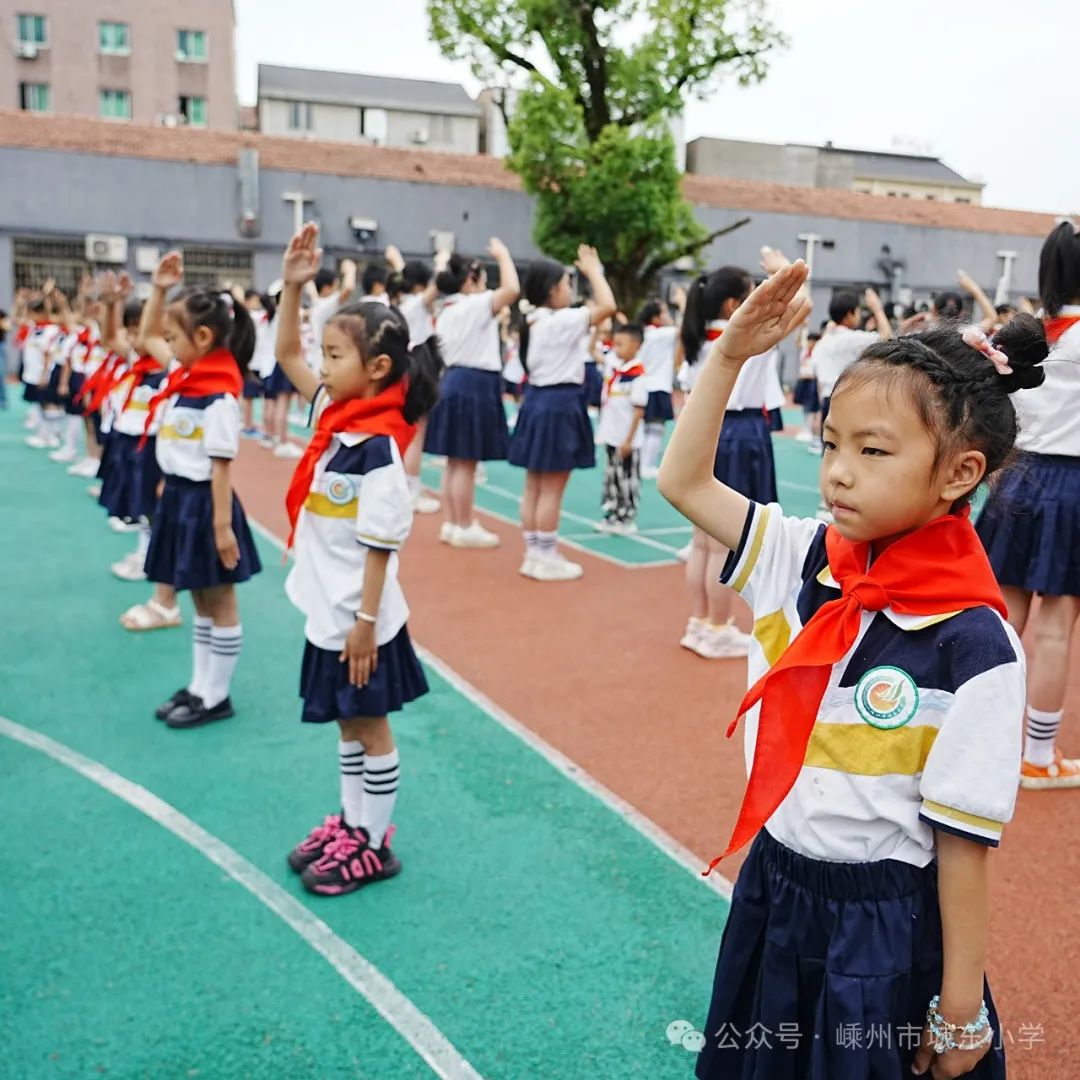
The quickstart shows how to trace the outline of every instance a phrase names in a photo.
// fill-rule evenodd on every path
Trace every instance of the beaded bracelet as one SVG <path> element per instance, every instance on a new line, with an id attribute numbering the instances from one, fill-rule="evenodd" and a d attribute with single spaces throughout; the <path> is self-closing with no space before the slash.
<path id="1" fill-rule="evenodd" d="M 927 1025 L 933 1041 L 932 1046 L 936 1054 L 943 1054 L 952 1050 L 963 1050 L 968 1051 L 981 1049 L 990 1044 L 993 1037 L 993 1030 L 990 1026 L 988 1011 L 985 1001 L 981 1005 L 977 1019 L 962 1026 L 948 1022 L 939 1011 L 940 995 L 935 995 L 929 1005 L 927 1015 Z M 958 1040 L 956 1036 L 957 1032 L 961 1033 Z"/>

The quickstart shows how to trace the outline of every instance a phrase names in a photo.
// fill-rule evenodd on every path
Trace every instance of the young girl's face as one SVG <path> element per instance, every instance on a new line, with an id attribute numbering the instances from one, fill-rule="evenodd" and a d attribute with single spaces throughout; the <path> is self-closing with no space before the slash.
<path id="1" fill-rule="evenodd" d="M 328 322 L 323 332 L 322 361 L 319 376 L 332 401 L 371 397 L 378 393 L 382 382 L 390 372 L 391 363 L 389 357 L 383 354 L 364 361 L 356 339 L 349 331 L 342 318 Z"/>
<path id="2" fill-rule="evenodd" d="M 550 290 L 547 306 L 554 310 L 569 307 L 573 300 L 569 272 L 566 272 L 557 284 Z"/>
<path id="3" fill-rule="evenodd" d="M 948 512 L 953 503 L 977 485 L 985 471 L 985 457 L 975 450 L 959 451 L 935 465 L 937 446 L 905 388 L 895 385 L 887 393 L 880 383 L 858 383 L 834 396 L 823 431 L 824 450 L 820 475 L 821 493 L 842 536 L 854 542 L 874 542 L 875 554 L 909 532 Z"/>
<path id="4" fill-rule="evenodd" d="M 175 306 L 171 306 L 166 311 L 163 322 L 163 336 L 173 355 L 182 367 L 189 368 L 213 349 L 214 336 L 209 327 L 199 326 L 189 333 L 184 324 L 181 313 L 177 311 Z"/>

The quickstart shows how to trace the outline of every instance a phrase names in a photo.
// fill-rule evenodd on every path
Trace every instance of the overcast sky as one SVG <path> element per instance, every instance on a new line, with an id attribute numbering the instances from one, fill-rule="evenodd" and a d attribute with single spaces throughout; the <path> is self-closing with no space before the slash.
<path id="1" fill-rule="evenodd" d="M 873 4 L 863 0 L 769 0 L 773 17 L 790 39 L 789 47 L 776 57 L 765 83 L 747 90 L 721 80 L 704 101 L 687 105 L 687 136 L 711 135 L 774 142 L 833 143 L 854 148 L 928 150 L 968 177 L 986 181 L 986 204 L 1062 213 L 1080 209 L 1080 130 L 1073 115 L 1077 98 L 1078 38 L 1064 0 L 906 0 Z M 239 95 L 244 104 L 255 102 L 257 64 L 261 62 L 463 82 L 472 93 L 479 91 L 466 66 L 446 61 L 429 40 L 425 0 L 236 0 Z"/>

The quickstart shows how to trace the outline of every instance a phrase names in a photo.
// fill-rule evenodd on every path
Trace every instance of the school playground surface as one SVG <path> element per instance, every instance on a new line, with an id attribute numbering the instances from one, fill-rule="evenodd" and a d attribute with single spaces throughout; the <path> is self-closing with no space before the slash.
<path id="1" fill-rule="evenodd" d="M 599 473 L 575 475 L 563 531 L 586 550 L 584 580 L 544 586 L 518 577 L 517 470 L 493 465 L 478 502 L 505 543 L 497 552 L 453 551 L 437 543 L 438 518 L 419 518 L 402 572 L 433 692 L 394 724 L 404 763 L 396 845 L 406 869 L 399 879 L 343 899 L 310 898 L 284 864 L 286 850 L 337 801 L 334 733 L 301 727 L 295 698 L 303 622 L 282 594 L 282 496 L 292 466 L 247 443 L 236 466 L 236 484 L 259 533 L 265 572 L 240 592 L 246 642 L 234 689 L 236 719 L 191 732 L 173 732 L 152 720 L 151 708 L 187 677 L 189 630 L 130 635 L 115 617 L 147 592 L 107 573 L 133 540 L 110 532 L 82 482 L 23 445 L 19 410 L 0 415 L 3 527 L 0 542 L 0 808 L 5 824 L 0 853 L 0 1075 L 6 1080 L 65 1078 L 401 1078 L 414 1077 L 675 1078 L 691 1076 L 694 1055 L 665 1036 L 671 1021 L 702 1022 L 726 909 L 725 882 L 696 875 L 725 840 L 744 786 L 741 747 L 722 736 L 745 682 L 740 662 L 705 663 L 676 646 L 685 614 L 675 552 L 689 533 L 647 483 L 639 540 L 593 536 Z M 1080 793 L 1024 794 L 994 865 L 992 979 L 1006 1025 L 1011 1078 L 1073 1077 L 1080 1049 L 1075 972 Z M 782 502 L 798 514 L 814 508 L 815 463 L 798 443 L 776 436 Z M 1077 753 L 1080 686 L 1074 680 L 1065 750 Z"/>

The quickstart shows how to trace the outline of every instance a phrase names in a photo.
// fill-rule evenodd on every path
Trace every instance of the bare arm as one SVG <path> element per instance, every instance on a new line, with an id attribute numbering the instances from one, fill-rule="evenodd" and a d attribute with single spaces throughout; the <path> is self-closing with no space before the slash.
<path id="1" fill-rule="evenodd" d="M 388 245 L 384 251 L 384 257 L 391 270 L 397 274 L 401 274 L 405 266 L 405 261 L 397 247 L 393 245 Z"/>
<path id="2" fill-rule="evenodd" d="M 874 317 L 878 333 L 882 341 L 890 340 L 893 336 L 891 324 L 885 311 L 879 296 L 875 290 L 868 288 L 865 293 L 864 301 Z"/>
<path id="3" fill-rule="evenodd" d="M 958 281 L 961 287 L 970 295 L 981 312 L 983 319 L 988 321 L 992 326 L 997 320 L 997 313 L 994 306 L 980 286 L 963 270 L 958 270 Z"/>
<path id="4" fill-rule="evenodd" d="M 240 555 L 238 543 L 232 528 L 232 489 L 230 473 L 231 460 L 216 458 L 212 462 L 211 486 L 215 543 L 221 564 L 230 571 L 238 565 Z"/>
<path id="5" fill-rule="evenodd" d="M 357 265 L 352 259 L 344 259 L 341 265 L 341 285 L 338 296 L 339 306 L 345 306 L 349 302 L 356 288 L 357 276 Z"/>
<path id="6" fill-rule="evenodd" d="M 780 270 L 756 289 L 732 317 L 722 338 L 718 338 L 682 411 L 661 466 L 658 484 L 661 494 L 687 518 L 728 548 L 737 548 L 748 508 L 746 497 L 714 479 L 713 468 L 724 412 L 742 367 L 750 357 L 764 354 L 786 336 L 794 325 L 806 318 L 809 301 L 799 292 L 806 279 L 807 268 L 801 260 Z"/>
<path id="7" fill-rule="evenodd" d="M 145 350 L 166 366 L 172 361 L 172 350 L 164 338 L 164 317 L 168 290 L 182 283 L 184 272 L 182 257 L 180 251 L 171 251 L 163 257 L 153 275 L 151 294 L 143 309 L 140 324 L 140 335 Z"/>
<path id="8" fill-rule="evenodd" d="M 581 244 L 575 265 L 587 280 L 592 291 L 592 299 L 587 305 L 591 313 L 590 322 L 595 326 L 616 313 L 617 307 L 614 296 L 605 276 L 602 265 L 595 249 Z"/>
<path id="9" fill-rule="evenodd" d="M 284 286 L 276 313 L 277 331 L 275 358 L 298 392 L 308 401 L 312 401 L 319 388 L 319 381 L 304 359 L 300 325 L 301 296 L 304 288 L 314 277 L 318 270 L 323 252 L 317 248 L 318 226 L 309 222 L 301 231 L 292 238 L 284 256 L 283 273 Z"/>
<path id="10" fill-rule="evenodd" d="M 369 621 L 358 618 L 338 659 L 349 664 L 349 678 L 351 683 L 359 687 L 365 686 L 378 665 L 378 648 L 375 637 L 375 625 Z M 361 605 L 364 614 L 374 617 L 378 612 L 384 587 L 390 552 L 382 549 L 369 548 L 366 554 Z"/>
<path id="11" fill-rule="evenodd" d="M 620 454 L 623 459 L 627 458 L 633 453 L 633 441 L 640 426 L 644 419 L 645 409 L 642 407 L 635 407 L 631 426 L 624 442 L 620 448 Z"/>
<path id="12" fill-rule="evenodd" d="M 518 274 L 510 252 L 500 239 L 492 238 L 489 245 L 489 252 L 495 260 L 499 269 L 500 281 L 499 287 L 492 292 L 492 314 L 496 315 L 506 307 L 516 301 L 520 295 L 520 284 Z"/>

